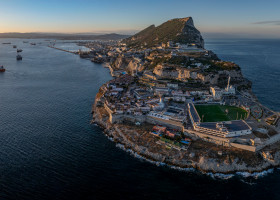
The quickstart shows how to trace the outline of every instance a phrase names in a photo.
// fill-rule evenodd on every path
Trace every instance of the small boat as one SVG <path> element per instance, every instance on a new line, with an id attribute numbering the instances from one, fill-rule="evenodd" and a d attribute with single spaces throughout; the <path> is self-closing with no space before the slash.
<path id="1" fill-rule="evenodd" d="M 5 68 L 2 66 L 0 66 L 0 72 L 5 72 Z"/>
<path id="2" fill-rule="evenodd" d="M 13 45 L 13 48 L 17 48 L 17 46 L 15 45 Z"/>
<path id="3" fill-rule="evenodd" d="M 17 60 L 22 60 L 22 57 L 19 53 L 16 57 Z"/>
<path id="4" fill-rule="evenodd" d="M 28 41 L 23 41 L 23 43 L 28 43 Z"/>
<path id="5" fill-rule="evenodd" d="M 17 51 L 18 53 L 24 51 L 21 49 L 17 49 Z"/>
<path id="6" fill-rule="evenodd" d="M 36 43 L 30 43 L 30 45 L 36 45 Z"/>

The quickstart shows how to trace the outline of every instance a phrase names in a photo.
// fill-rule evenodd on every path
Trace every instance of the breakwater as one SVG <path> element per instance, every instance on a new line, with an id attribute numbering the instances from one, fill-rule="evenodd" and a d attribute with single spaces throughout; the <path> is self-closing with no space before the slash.
<path id="1" fill-rule="evenodd" d="M 79 51 L 73 51 L 67 50 L 60 48 L 50 45 L 48 47 L 58 50 L 70 53 L 75 54 L 79 54 Z"/>

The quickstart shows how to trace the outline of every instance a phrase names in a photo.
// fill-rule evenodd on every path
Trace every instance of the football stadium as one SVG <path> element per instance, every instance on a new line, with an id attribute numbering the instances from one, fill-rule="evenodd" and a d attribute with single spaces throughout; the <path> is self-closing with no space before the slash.
<path id="1" fill-rule="evenodd" d="M 247 116 L 247 112 L 240 108 L 230 106 L 214 105 L 195 105 L 192 103 L 188 103 L 188 110 L 191 122 L 194 129 L 195 130 L 201 133 L 221 137 L 238 137 L 244 135 L 251 134 L 251 128 L 244 120 Z"/>
<path id="2" fill-rule="evenodd" d="M 203 122 L 215 122 L 224 121 L 239 120 L 243 120 L 247 118 L 247 111 L 238 107 L 231 106 L 225 105 L 195 105 L 196 110 L 200 117 L 202 123 Z"/>

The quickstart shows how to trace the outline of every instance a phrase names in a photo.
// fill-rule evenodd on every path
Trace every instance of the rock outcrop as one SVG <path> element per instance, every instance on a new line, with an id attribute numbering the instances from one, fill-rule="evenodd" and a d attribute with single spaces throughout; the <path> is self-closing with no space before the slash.
<path id="1" fill-rule="evenodd" d="M 123 70 L 127 72 L 133 76 L 138 72 L 140 72 L 144 70 L 144 66 L 142 60 L 135 57 L 126 57 L 122 55 L 120 55 L 117 57 L 112 59 L 111 63 L 111 67 L 115 70 Z"/>
<path id="2" fill-rule="evenodd" d="M 139 155 L 149 160 L 167 164 L 171 166 L 183 168 L 194 168 L 204 172 L 223 173 L 225 174 L 239 172 L 247 172 L 251 173 L 255 172 L 259 172 L 275 167 L 279 167 L 280 163 L 280 154 L 279 150 L 272 153 L 273 159 L 269 160 L 263 159 L 256 154 L 235 150 L 224 148 L 223 151 L 223 155 L 217 155 L 215 145 L 208 144 L 208 148 L 201 149 L 199 145 L 191 145 L 187 150 L 167 149 L 165 143 L 158 143 L 158 139 L 140 128 L 136 126 L 130 126 L 122 124 L 111 124 L 108 119 L 109 119 L 108 113 L 106 111 L 103 106 L 99 105 L 102 100 L 103 89 L 101 88 L 97 95 L 92 109 L 93 117 L 93 121 L 104 128 L 104 133 L 107 135 L 122 148 L 129 151 L 135 155 Z M 203 141 L 196 141 L 194 139 L 192 143 L 203 143 Z"/>
<path id="3" fill-rule="evenodd" d="M 193 79 L 201 82 L 202 83 L 207 83 L 211 85 L 219 85 L 219 84 L 223 86 L 226 85 L 226 80 L 227 82 L 229 75 L 231 78 L 231 82 L 235 84 L 236 85 L 240 84 L 244 81 L 246 81 L 243 76 L 241 72 L 241 70 L 222 70 L 214 73 L 208 72 L 210 73 L 202 73 L 204 72 L 200 70 L 202 69 L 191 68 L 173 67 L 162 65 L 158 65 L 154 68 L 153 73 L 159 78 L 167 79 L 171 79 L 183 81 L 187 81 L 189 79 Z"/>
<path id="4" fill-rule="evenodd" d="M 128 46 L 133 47 L 139 47 L 143 46 L 146 47 L 150 47 L 160 45 L 166 45 L 170 42 L 183 44 L 187 44 L 194 43 L 199 47 L 204 48 L 204 41 L 199 31 L 195 28 L 192 17 L 188 17 L 184 18 L 179 18 L 170 20 L 164 23 L 157 27 L 154 25 L 152 25 L 138 33 L 133 36 L 123 40 Z"/>

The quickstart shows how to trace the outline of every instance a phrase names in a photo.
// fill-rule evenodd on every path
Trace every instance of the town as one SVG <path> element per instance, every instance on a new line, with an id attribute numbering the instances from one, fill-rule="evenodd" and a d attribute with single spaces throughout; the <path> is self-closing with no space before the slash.
<path id="1" fill-rule="evenodd" d="M 264 159 L 272 159 L 270 146 L 280 140 L 279 127 L 279 114 L 260 104 L 251 91 L 251 82 L 244 78 L 238 65 L 228 61 L 222 61 L 211 51 L 204 48 L 203 40 L 199 39 L 186 44 L 176 43 L 169 41 L 152 46 L 146 44 L 132 43 L 137 39 L 133 38 L 129 40 L 102 42 L 102 41 L 79 43 L 92 51 L 79 53 L 82 58 L 90 58 L 93 62 L 102 63 L 109 68 L 114 79 L 101 86 L 96 99 L 96 108 L 104 108 L 107 116 L 106 121 L 111 124 L 128 124 L 135 128 L 145 126 L 150 128 L 150 136 L 157 138 L 157 142 L 164 143 L 166 148 L 173 148 L 185 151 L 196 141 L 203 141 L 217 145 L 221 147 L 217 154 L 223 154 L 222 149 L 226 147 L 233 150 L 237 149 L 252 152 L 259 152 Z"/>
<path id="2" fill-rule="evenodd" d="M 189 141 L 192 136 L 198 137 L 208 141 L 227 146 L 231 146 L 251 151 L 257 151 L 263 148 L 268 143 L 268 139 L 278 131 L 278 114 L 254 102 L 254 98 L 249 92 L 237 90 L 240 85 L 230 85 L 231 75 L 227 73 L 228 79 L 227 84 L 224 89 L 217 86 L 209 86 L 194 73 L 191 72 L 189 76 L 186 80 L 178 79 L 178 74 L 174 75 L 174 64 L 170 64 L 164 63 L 165 69 L 172 68 L 169 72 L 158 73 L 153 70 L 138 70 L 143 66 L 139 63 L 147 64 L 147 60 L 140 60 L 141 56 L 146 56 L 153 65 L 155 59 L 168 57 L 171 60 L 185 60 L 189 62 L 188 66 L 178 66 L 182 68 L 199 70 L 208 69 L 212 66 L 202 64 L 199 60 L 201 60 L 201 52 L 207 53 L 208 51 L 197 48 L 192 43 L 191 48 L 180 48 L 175 52 L 167 54 L 167 50 L 161 51 L 156 50 L 134 51 L 131 59 L 138 61 L 134 71 L 130 71 L 131 68 L 114 70 L 114 68 L 110 67 L 111 74 L 117 77 L 101 87 L 102 97 L 98 105 L 104 105 L 110 116 L 109 119 L 110 123 L 122 123 L 126 121 L 130 121 L 139 126 L 144 122 L 148 122 L 157 126 L 150 133 L 159 136 L 166 136 L 171 139 L 183 136 L 182 143 L 185 144 L 185 139 Z M 121 56 L 119 45 L 116 45 L 116 47 L 107 52 L 107 57 L 103 54 L 104 60 L 108 60 L 112 55 Z M 209 112 L 218 115 L 225 116 L 220 119 L 215 116 L 208 118 Z M 187 56 L 182 57 L 182 53 L 195 55 L 193 57 Z M 167 127 L 173 131 L 165 131 Z M 211 60 L 213 63 L 222 61 Z M 133 65 L 131 60 L 127 65 Z M 158 64 L 155 68 L 159 66 L 162 68 L 162 64 Z M 267 121 L 261 124 L 260 120 Z M 153 59 L 150 55 L 156 55 Z M 121 44 L 123 50 L 125 45 Z M 159 124 L 163 128 L 158 128 Z M 259 110 L 260 113 L 254 114 Z"/>
<path id="3" fill-rule="evenodd" d="M 245 159 L 249 165 L 260 163 L 259 156 L 266 162 L 274 163 L 277 155 L 280 138 L 279 113 L 272 110 L 261 104 L 252 91 L 252 83 L 243 76 L 241 69 L 238 65 L 230 61 L 223 61 L 212 51 L 204 48 L 204 41 L 199 31 L 195 28 L 191 17 L 170 20 L 157 27 L 151 26 L 131 37 L 119 40 L 105 40 L 83 41 L 76 42 L 78 46 L 85 47 L 89 50 L 67 51 L 78 55 L 83 59 L 88 59 L 109 69 L 113 79 L 101 86 L 97 95 L 92 109 L 93 117 L 92 122 L 98 124 L 103 127 L 111 138 L 146 157 L 167 162 L 176 163 L 182 167 L 182 163 L 191 161 L 197 163 L 199 158 L 206 157 L 210 159 L 216 159 L 220 162 L 217 156 L 231 158 L 229 162 L 236 162 L 240 159 Z M 55 46 L 55 42 L 50 42 L 49 47 L 59 50 L 66 51 Z M 165 156 L 169 157 L 173 161 L 167 161 Z"/>

